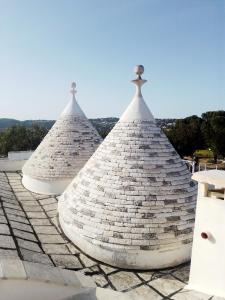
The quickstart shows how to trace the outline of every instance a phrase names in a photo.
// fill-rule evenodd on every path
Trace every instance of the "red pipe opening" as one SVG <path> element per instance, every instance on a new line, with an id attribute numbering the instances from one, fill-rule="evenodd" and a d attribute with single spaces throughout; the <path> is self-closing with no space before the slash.
<path id="1" fill-rule="evenodd" d="M 208 234 L 206 232 L 202 232 L 201 235 L 202 238 L 204 239 L 208 239 Z"/>

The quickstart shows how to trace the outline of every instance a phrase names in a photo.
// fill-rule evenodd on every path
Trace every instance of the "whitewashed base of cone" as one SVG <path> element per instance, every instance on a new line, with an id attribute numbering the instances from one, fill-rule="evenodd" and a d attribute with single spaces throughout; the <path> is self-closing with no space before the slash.
<path id="1" fill-rule="evenodd" d="M 40 194 L 51 195 L 57 195 L 62 194 L 73 178 L 67 178 L 58 180 L 48 181 L 41 180 L 35 179 L 29 176 L 25 175 L 23 175 L 22 184 L 23 182 L 24 187 L 32 192 Z"/>
<path id="2" fill-rule="evenodd" d="M 186 244 L 179 246 L 175 249 L 169 250 L 156 250 L 152 251 L 124 249 L 125 250 L 118 249 L 114 249 L 104 248 L 98 245 L 93 244 L 88 241 L 84 238 L 78 235 L 75 230 L 73 230 L 71 226 L 64 223 L 60 216 L 60 209 L 59 212 L 59 221 L 62 229 L 67 237 L 79 248 L 86 254 L 92 257 L 97 260 L 105 263 L 115 267 L 130 269 L 137 269 L 141 270 L 154 269 L 160 269 L 175 266 L 190 260 L 191 250 L 191 244 Z"/>

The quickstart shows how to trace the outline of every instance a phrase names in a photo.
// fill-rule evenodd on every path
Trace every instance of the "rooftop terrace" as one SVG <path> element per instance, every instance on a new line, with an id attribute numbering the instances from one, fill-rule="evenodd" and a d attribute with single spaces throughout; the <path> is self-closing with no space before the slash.
<path id="1" fill-rule="evenodd" d="M 98 262 L 85 255 L 70 242 L 63 234 L 59 226 L 57 212 L 57 197 L 47 196 L 37 194 L 27 191 L 23 186 L 21 182 L 21 176 L 19 172 L 0 172 L 0 201 L 1 205 L 0 212 L 0 260 L 7 258 L 16 258 L 28 262 L 32 262 L 47 266 L 58 267 L 71 270 L 81 270 L 87 277 L 91 277 L 95 282 L 97 286 L 123 292 L 135 299 L 200 299 L 204 300 L 207 299 L 218 300 L 220 298 L 202 294 L 193 291 L 183 290 L 188 281 L 189 273 L 189 263 L 173 268 L 155 271 L 131 271 L 114 268 Z"/>

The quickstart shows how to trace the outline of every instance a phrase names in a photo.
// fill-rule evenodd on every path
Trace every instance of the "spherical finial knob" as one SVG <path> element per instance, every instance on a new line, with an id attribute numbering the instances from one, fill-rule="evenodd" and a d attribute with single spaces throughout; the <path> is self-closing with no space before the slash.
<path id="1" fill-rule="evenodd" d="M 73 81 L 71 84 L 71 91 L 70 91 L 73 96 L 74 97 L 75 97 L 76 89 L 75 91 L 76 85 L 75 81 L 74 83 Z"/>
<path id="2" fill-rule="evenodd" d="M 144 72 L 144 66 L 142 65 L 136 65 L 134 69 L 135 74 L 139 76 L 141 76 Z"/>
<path id="3" fill-rule="evenodd" d="M 147 80 L 142 79 L 141 75 L 144 73 L 144 66 L 142 65 L 137 65 L 134 67 L 134 71 L 137 76 L 135 80 L 133 80 L 131 81 L 137 85 L 137 86 L 141 87 Z"/>
<path id="4" fill-rule="evenodd" d="M 77 88 L 76 87 L 76 83 L 74 82 L 72 82 L 71 87 L 73 89 Z"/>

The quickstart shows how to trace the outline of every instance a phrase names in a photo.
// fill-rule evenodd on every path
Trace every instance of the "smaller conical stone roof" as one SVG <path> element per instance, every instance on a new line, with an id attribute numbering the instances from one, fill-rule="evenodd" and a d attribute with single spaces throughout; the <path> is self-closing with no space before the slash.
<path id="1" fill-rule="evenodd" d="M 75 98 L 75 90 L 76 84 L 72 82 L 72 98 L 48 133 L 27 162 L 25 164 L 22 170 L 23 174 L 23 183 L 26 188 L 34 192 L 46 194 L 59 194 L 63 192 L 67 186 L 94 152 L 102 140 L 100 136 L 89 120 L 86 117 Z"/>
<path id="2" fill-rule="evenodd" d="M 141 93 L 141 86 L 146 82 L 140 77 L 144 70 L 143 66 L 137 66 L 135 70 L 138 78 L 132 81 L 136 84 L 136 93 L 131 103 L 118 122 L 106 138 L 69 186 L 60 198 L 58 207 L 60 224 L 65 234 L 81 249 L 87 254 L 99 260 L 114 266 L 133 269 L 163 268 L 180 264 L 190 259 L 196 199 L 196 185 L 191 179 L 191 175 L 186 166 L 161 129 L 157 127 L 153 116 L 146 104 Z"/>

